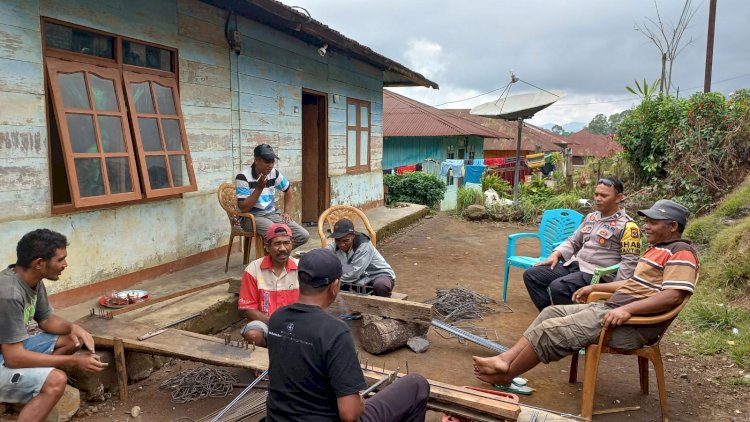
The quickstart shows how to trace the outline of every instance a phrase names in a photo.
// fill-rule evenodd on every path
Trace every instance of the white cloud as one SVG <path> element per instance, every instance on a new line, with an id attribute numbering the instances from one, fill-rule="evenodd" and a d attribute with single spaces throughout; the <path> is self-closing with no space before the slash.
<path id="1" fill-rule="evenodd" d="M 443 55 L 443 47 L 438 43 L 425 39 L 412 39 L 408 41 L 408 47 L 404 54 L 408 61 L 407 66 L 420 73 L 428 78 L 438 78 L 445 72 L 447 64 Z"/>

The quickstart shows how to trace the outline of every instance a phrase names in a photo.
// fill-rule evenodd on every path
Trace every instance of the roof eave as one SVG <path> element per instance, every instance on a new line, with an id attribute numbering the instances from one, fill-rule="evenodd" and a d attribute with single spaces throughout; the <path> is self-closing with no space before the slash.
<path id="1" fill-rule="evenodd" d="M 320 44 L 327 43 L 329 50 L 337 50 L 345 53 L 351 57 L 369 64 L 383 71 L 383 84 L 388 87 L 421 86 L 439 89 L 439 85 L 420 74 L 396 62 L 349 38 L 318 21 L 284 4 L 274 0 L 200 0 L 203 2 L 228 11 L 234 11 L 241 15 L 269 26 L 286 33 L 291 36 L 312 44 Z"/>

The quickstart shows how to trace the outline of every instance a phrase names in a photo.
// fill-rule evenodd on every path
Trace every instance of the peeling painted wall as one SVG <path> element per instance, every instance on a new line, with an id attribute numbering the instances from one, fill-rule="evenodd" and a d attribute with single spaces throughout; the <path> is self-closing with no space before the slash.
<path id="1" fill-rule="evenodd" d="M 301 88 L 309 88 L 329 94 L 328 156 L 332 203 L 363 203 L 382 198 L 382 71 L 333 51 L 320 58 L 317 48 L 248 19 L 239 19 L 244 53 L 238 57 L 229 52 L 224 37 L 226 12 L 195 0 L 7 0 L 0 2 L 0 182 L 0 235 L 7 245 L 0 250 L 0 265 L 15 262 L 15 244 L 24 233 L 43 226 L 59 231 L 69 237 L 69 266 L 58 283 L 48 283 L 50 292 L 68 290 L 176 260 L 225 245 L 228 238 L 226 217 L 216 201 L 215 189 L 221 182 L 231 180 L 241 167 L 251 161 L 252 148 L 262 141 L 275 145 L 281 158 L 279 166 L 299 190 L 301 175 Z M 40 15 L 178 49 L 181 106 L 199 190 L 178 198 L 52 215 L 47 118 L 40 23 Z M 347 96 L 372 102 L 371 172 L 351 176 L 345 173 L 345 106 Z"/>

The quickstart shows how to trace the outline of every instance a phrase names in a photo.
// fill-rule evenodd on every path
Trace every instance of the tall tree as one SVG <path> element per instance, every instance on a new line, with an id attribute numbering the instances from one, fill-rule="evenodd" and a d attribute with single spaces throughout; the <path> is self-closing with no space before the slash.
<path id="1" fill-rule="evenodd" d="M 588 125 L 588 130 L 593 133 L 602 134 L 607 134 L 611 133 L 611 132 L 607 117 L 603 114 L 597 114 L 591 121 Z"/>
<path id="2" fill-rule="evenodd" d="M 660 58 L 662 66 L 662 83 L 660 91 L 669 94 L 671 88 L 673 65 L 676 58 L 683 50 L 686 47 L 692 43 L 692 38 L 685 44 L 681 46 L 680 45 L 685 32 L 698 9 L 692 7 L 692 0 L 686 0 L 679 18 L 676 24 L 668 23 L 663 21 L 656 0 L 654 0 L 656 15 L 656 19 L 646 17 L 644 23 L 635 23 L 635 30 L 639 31 L 655 45 L 660 52 Z"/>

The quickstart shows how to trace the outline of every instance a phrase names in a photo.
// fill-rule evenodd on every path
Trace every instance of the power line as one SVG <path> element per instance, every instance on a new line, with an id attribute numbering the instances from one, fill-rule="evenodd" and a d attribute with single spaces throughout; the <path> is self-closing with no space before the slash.
<path id="1" fill-rule="evenodd" d="M 485 92 L 471 97 L 458 100 L 449 101 L 442 103 L 434 105 L 432 106 L 434 107 L 438 107 L 447 104 L 461 102 L 477 98 L 497 91 L 503 89 L 507 88 L 508 85 Z"/>

